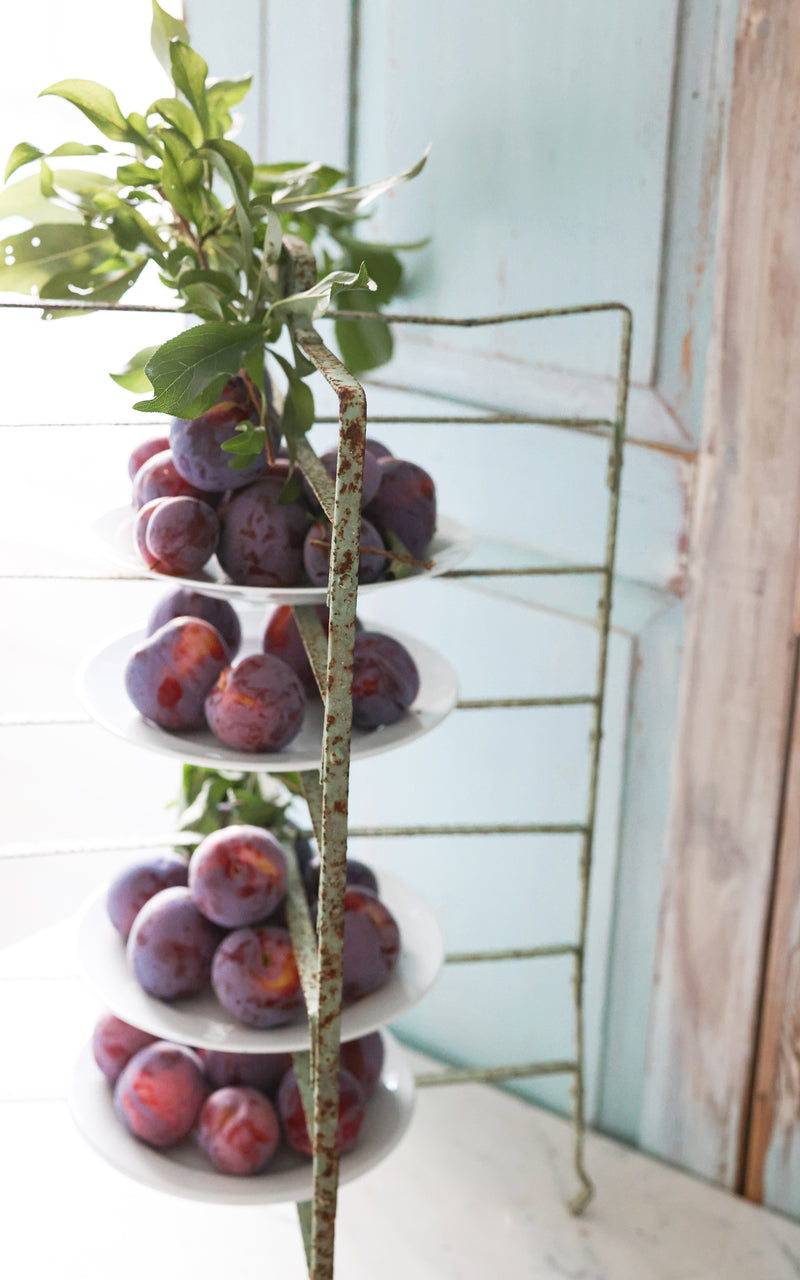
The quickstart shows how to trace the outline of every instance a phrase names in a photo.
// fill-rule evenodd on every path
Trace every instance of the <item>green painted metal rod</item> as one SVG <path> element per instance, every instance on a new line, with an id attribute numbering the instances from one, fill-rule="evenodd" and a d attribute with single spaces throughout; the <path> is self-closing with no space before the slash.
<path id="1" fill-rule="evenodd" d="M 453 964 L 508 960 L 531 959 L 577 955 L 580 949 L 577 943 L 565 943 L 523 948 L 513 948 L 466 952 L 454 952 L 446 954 L 444 963 Z"/>
<path id="2" fill-rule="evenodd" d="M 459 700 L 456 704 L 457 709 L 523 708 L 574 706 L 592 705 L 598 701 L 598 695 L 565 695 L 567 696 L 510 698 L 498 699 L 469 699 Z"/>
<path id="3" fill-rule="evenodd" d="M 485 1067 L 446 1068 L 440 1071 L 421 1073 L 415 1076 L 415 1084 L 419 1088 L 456 1084 L 481 1083 L 499 1083 L 507 1080 L 568 1074 L 575 1074 L 578 1070 L 578 1062 L 564 1060 L 548 1062 L 517 1064 L 507 1066 Z"/>

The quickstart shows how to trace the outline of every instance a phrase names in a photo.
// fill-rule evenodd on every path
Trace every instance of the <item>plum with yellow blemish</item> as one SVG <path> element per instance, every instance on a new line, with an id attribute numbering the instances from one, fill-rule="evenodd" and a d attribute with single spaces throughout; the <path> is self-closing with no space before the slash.
<path id="1" fill-rule="evenodd" d="M 201 727 L 204 722 L 204 700 L 230 659 L 227 647 L 214 627 L 199 618 L 178 618 L 166 624 L 143 642 L 130 658 L 125 670 L 125 685 L 127 693 L 137 710 L 146 718 L 166 729 L 177 730 Z"/>
<path id="2" fill-rule="evenodd" d="M 279 1026 L 291 1020 L 305 1004 L 289 931 L 276 926 L 263 925 L 233 931 L 225 937 L 218 947 L 213 959 L 211 977 L 212 985 L 221 1004 L 235 1017 L 246 1025 L 261 1029 Z"/>
<path id="3" fill-rule="evenodd" d="M 189 885 L 195 905 L 207 918 L 224 927 L 236 928 L 266 919 L 279 905 L 286 891 L 287 872 L 285 856 L 276 839 L 264 828 L 243 824 L 222 828 L 208 835 L 198 846 L 192 856 L 189 871 Z"/>
<path id="4" fill-rule="evenodd" d="M 252 654 L 220 674 L 205 700 L 205 714 L 210 729 L 224 743 L 234 749 L 249 752 L 265 752 L 281 750 L 295 738 L 302 728 L 305 711 L 306 699 L 299 679 L 287 664 L 269 654 Z"/>

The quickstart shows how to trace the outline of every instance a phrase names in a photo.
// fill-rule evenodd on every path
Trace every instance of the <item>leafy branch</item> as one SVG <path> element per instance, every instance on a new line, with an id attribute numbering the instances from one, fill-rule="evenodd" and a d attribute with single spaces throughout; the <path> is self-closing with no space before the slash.
<path id="1" fill-rule="evenodd" d="M 391 356 L 391 336 L 378 311 L 399 289 L 403 272 L 395 247 L 361 240 L 353 229 L 375 198 L 419 174 L 428 155 L 403 173 L 363 186 L 342 186 L 344 174 L 322 163 L 259 165 L 231 138 L 232 112 L 250 89 L 250 78 L 211 81 L 205 60 L 190 46 L 185 26 L 153 1 L 152 45 L 173 84 L 174 96 L 156 99 L 143 113 L 124 113 L 111 89 L 89 80 L 63 80 L 42 91 L 73 104 L 105 138 L 105 144 L 66 143 L 47 153 L 25 141 L 10 153 L 5 179 L 34 164 L 39 169 L 0 191 L 0 218 L 22 218 L 29 228 L 4 238 L 5 254 L 0 256 L 0 290 L 33 294 L 43 300 L 118 303 L 146 270 L 155 271 L 182 311 L 199 323 L 157 347 L 137 353 L 116 380 L 133 391 L 153 393 L 135 405 L 139 410 L 194 417 L 209 408 L 232 373 L 245 372 L 260 395 L 260 424 L 247 423 L 229 445 L 242 467 L 265 446 L 264 351 L 277 342 L 285 325 L 320 318 L 338 293 L 338 307 L 375 311 L 375 318 L 336 324 L 343 359 L 356 374 L 377 366 Z M 314 420 L 313 399 L 304 381 L 311 369 L 296 353 L 294 366 L 281 360 L 288 382 L 285 414 L 289 448 Z M 311 287 L 284 297 L 285 235 L 298 235 L 315 249 L 319 279 Z M 63 157 L 97 160 L 99 171 L 53 166 Z"/>

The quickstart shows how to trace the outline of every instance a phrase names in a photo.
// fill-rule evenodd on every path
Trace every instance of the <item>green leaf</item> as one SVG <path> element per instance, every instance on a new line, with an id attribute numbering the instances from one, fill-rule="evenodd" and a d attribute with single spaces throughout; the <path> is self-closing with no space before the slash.
<path id="1" fill-rule="evenodd" d="M 53 224 L 40 224 L 14 236 L 4 238 L 5 261 L 0 262 L 0 290 L 27 293 L 34 288 L 39 288 L 52 278 L 62 273 L 77 273 L 95 266 L 116 249 L 113 238 L 108 230 L 89 227 L 82 224 L 59 223 Z"/>
<path id="2" fill-rule="evenodd" d="M 230 109 L 241 101 L 250 89 L 252 81 L 252 75 L 238 80 L 219 80 L 207 86 L 206 92 L 210 123 L 210 132 L 213 136 L 222 137 L 232 126 L 232 119 Z"/>
<path id="3" fill-rule="evenodd" d="M 246 189 L 249 189 L 253 176 L 254 168 L 252 160 L 248 152 L 230 140 L 224 139 L 213 139 L 208 142 L 206 148 L 222 156 L 225 160 L 231 171 L 240 177 Z"/>
<path id="4" fill-rule="evenodd" d="M 222 449 L 235 455 L 234 459 L 229 464 L 233 470 L 243 469 L 264 452 L 267 436 L 266 428 L 256 426 L 251 422 L 244 422 L 237 429 L 237 434 L 222 444 Z"/>
<path id="5" fill-rule="evenodd" d="M 53 180 L 57 194 L 57 200 L 51 200 L 42 195 L 39 174 L 34 174 L 22 179 L 0 191 L 0 219 L 15 216 L 22 217 L 33 223 L 39 222 L 51 224 L 67 222 L 83 223 L 79 206 L 88 207 L 88 198 L 98 189 L 115 185 L 113 180 L 102 175 L 80 170 L 61 170 L 53 172 Z M 68 194 L 74 194 L 77 198 L 76 205 L 67 205 Z"/>
<path id="6" fill-rule="evenodd" d="M 45 155 L 40 149 L 30 144 L 23 142 L 16 145 L 12 151 L 5 170 L 4 181 L 8 179 L 17 169 L 30 162 Z"/>
<path id="7" fill-rule="evenodd" d="M 423 169 L 429 153 L 429 146 L 419 161 L 408 169 L 385 179 L 366 185 L 317 194 L 294 196 L 289 187 L 275 192 L 274 202 L 279 209 L 284 210 L 302 211 L 316 208 L 329 210 L 351 216 L 360 212 L 380 196 L 417 176 Z"/>
<path id="8" fill-rule="evenodd" d="M 202 284 L 212 289 L 222 298 L 228 299 L 238 293 L 237 284 L 231 277 L 222 272 L 199 268 L 194 268 L 182 272 L 178 277 L 175 284 L 182 289 L 191 285 Z"/>
<path id="9" fill-rule="evenodd" d="M 327 191 L 345 176 L 343 172 L 318 162 L 303 164 L 291 162 L 271 165 L 257 165 L 255 171 L 255 182 L 259 190 L 275 191 L 279 188 L 294 196 L 316 194 Z"/>
<path id="10" fill-rule="evenodd" d="M 40 298 L 61 299 L 78 299 L 83 302 L 106 303 L 116 303 L 135 283 L 146 264 L 146 258 L 127 267 L 122 271 L 103 277 L 89 276 L 88 287 L 79 285 L 73 272 L 65 272 L 52 278 L 41 287 L 39 294 Z M 85 310 L 79 309 L 72 312 L 59 311 L 54 313 L 44 312 L 44 317 L 60 319 L 88 314 Z M 96 281 L 96 285 L 92 288 L 92 281 Z M 82 284 L 86 277 L 80 277 Z"/>
<path id="11" fill-rule="evenodd" d="M 296 440 L 305 435 L 313 424 L 315 416 L 314 398 L 311 389 L 300 377 L 289 361 L 276 351 L 270 352 L 285 371 L 288 381 L 288 388 L 284 402 L 281 423 L 290 457 L 293 463 L 296 458 Z"/>
<path id="12" fill-rule="evenodd" d="M 282 489 L 276 501 L 276 505 L 290 505 L 300 499 L 303 494 L 303 487 L 301 475 L 297 470 L 293 470 Z"/>
<path id="13" fill-rule="evenodd" d="M 154 389 L 155 399 L 136 403 L 135 408 L 148 412 L 163 412 L 182 417 L 194 417 L 210 406 L 227 378 L 239 371 L 246 353 L 262 338 L 261 326 L 257 324 L 232 324 L 221 322 L 213 322 L 196 326 L 161 345 L 148 363 L 145 371 Z"/>
<path id="14" fill-rule="evenodd" d="M 135 161 L 118 167 L 116 173 L 117 180 L 123 185 L 132 187 L 145 186 L 159 186 L 162 180 L 162 169 L 160 165 L 151 167 L 140 161 Z"/>
<path id="15" fill-rule="evenodd" d="M 371 278 L 377 286 L 375 294 L 375 303 L 383 305 L 389 303 L 397 292 L 402 280 L 403 270 L 402 265 L 394 252 L 386 247 L 369 242 L 359 240 L 344 233 L 334 233 L 347 252 L 347 261 L 341 265 L 354 270 L 359 262 L 364 262 Z M 353 309 L 361 309 L 360 305 L 344 304 Z M 339 306 L 343 305 L 340 299 Z"/>
<path id="16" fill-rule="evenodd" d="M 358 273 L 339 271 L 332 272 L 307 290 L 294 294 L 279 300 L 270 307 L 267 314 L 270 316 L 287 310 L 293 317 L 311 321 L 325 314 L 334 295 L 343 289 L 366 288 L 374 291 L 376 286 L 370 279 L 363 262 Z"/>
<path id="17" fill-rule="evenodd" d="M 45 159 L 42 159 L 40 165 L 40 186 L 42 194 L 46 199 L 53 199 L 56 193 L 53 181 L 53 173 Z"/>
<path id="18" fill-rule="evenodd" d="M 378 318 L 366 320 L 337 320 L 335 324 L 336 338 L 344 365 L 355 375 L 380 367 L 391 359 L 393 352 L 393 337 L 389 326 L 385 320 Z M 375 309 L 375 295 L 361 291 L 353 291 L 342 295 L 338 303 L 338 310 L 349 309 L 371 311 Z"/>
<path id="19" fill-rule="evenodd" d="M 199 147 L 203 140 L 203 129 L 197 116 L 190 106 L 177 98 L 161 98 L 152 103 L 148 110 L 147 115 L 158 114 L 171 126 L 181 132 L 192 147 Z"/>
<path id="20" fill-rule="evenodd" d="M 393 559 L 389 564 L 388 574 L 395 580 L 400 580 L 409 576 L 416 572 L 415 567 L 411 564 Z M 411 553 L 399 537 L 391 531 L 387 531 L 384 538 L 388 550 L 399 556 L 404 556 L 411 559 Z"/>
<path id="21" fill-rule="evenodd" d="M 208 67 L 204 59 L 185 42 L 173 39 L 169 45 L 172 79 L 176 86 L 184 95 L 194 110 L 201 124 L 204 136 L 209 132 L 208 110 L 205 93 L 205 83 L 208 73 Z"/>
<path id="22" fill-rule="evenodd" d="M 115 141 L 132 142 L 135 146 L 140 140 L 139 135 L 129 124 L 122 113 L 114 95 L 110 90 L 91 80 L 71 79 L 58 82 L 42 91 L 40 96 L 51 95 L 61 97 L 75 105 L 106 136 Z"/>
<path id="23" fill-rule="evenodd" d="M 234 144 L 219 140 L 212 140 L 198 154 L 207 156 L 229 187 L 233 197 L 240 233 L 244 271 L 249 275 L 252 266 L 254 242 L 253 230 L 246 204 L 248 179 L 241 171 L 232 166 L 239 163 L 233 153 L 238 153 L 245 158 L 252 177 L 252 163 L 248 155 Z"/>
<path id="24" fill-rule="evenodd" d="M 119 385 L 132 392 L 140 394 L 147 394 L 152 392 L 152 386 L 144 371 L 146 365 L 158 348 L 151 346 L 138 351 L 128 362 L 124 369 L 117 374 L 110 374 L 111 378 Z"/>
<path id="25" fill-rule="evenodd" d="M 53 158 L 65 156 L 85 156 L 101 154 L 108 154 L 107 149 L 99 144 L 86 144 L 74 142 L 69 142 L 61 145 L 49 153 L 49 157 Z"/>
<path id="26" fill-rule="evenodd" d="M 170 41 L 175 38 L 186 43 L 189 43 L 189 35 L 185 24 L 168 13 L 158 4 L 157 0 L 153 0 L 153 15 L 151 27 L 151 46 L 155 55 L 168 76 L 172 75 L 170 52 Z"/>

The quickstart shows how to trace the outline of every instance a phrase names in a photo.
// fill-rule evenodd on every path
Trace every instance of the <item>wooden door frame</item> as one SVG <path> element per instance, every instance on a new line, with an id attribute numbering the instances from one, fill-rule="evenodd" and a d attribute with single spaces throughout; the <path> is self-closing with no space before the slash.
<path id="1" fill-rule="evenodd" d="M 713 332 L 707 364 L 704 419 L 690 555 L 686 646 L 682 672 L 667 861 L 651 1010 L 641 1138 L 647 1148 L 732 1188 L 741 1185 L 764 979 L 765 946 L 772 906 L 785 769 L 795 682 L 795 606 L 800 528 L 800 230 L 800 150 L 796 143 L 800 108 L 800 10 L 788 0 L 742 0 L 739 15 L 718 245 Z"/>

